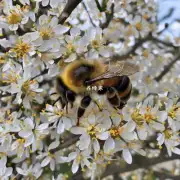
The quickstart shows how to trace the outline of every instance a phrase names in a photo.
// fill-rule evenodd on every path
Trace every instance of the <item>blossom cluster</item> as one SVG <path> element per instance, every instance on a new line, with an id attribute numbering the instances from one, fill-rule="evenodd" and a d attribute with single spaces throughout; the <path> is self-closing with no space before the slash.
<path id="1" fill-rule="evenodd" d="M 166 148 L 169 156 L 173 153 L 180 154 L 180 133 L 180 104 L 179 100 L 180 86 L 179 66 L 178 61 L 174 63 L 172 69 L 162 75 L 163 67 L 167 66 L 174 57 L 179 44 L 173 39 L 166 43 L 158 38 L 159 31 L 156 19 L 156 3 L 152 0 L 128 0 L 100 1 L 84 0 L 68 17 L 63 11 L 69 2 L 65 0 L 1 0 L 0 5 L 0 123 L 0 178 L 5 179 L 18 178 L 16 179 L 45 177 L 57 180 L 66 179 L 81 170 L 86 172 L 92 179 L 99 175 L 100 169 L 105 167 L 114 160 L 117 153 L 130 165 L 133 161 L 133 156 L 136 152 L 146 157 L 146 148 L 143 144 L 152 137 L 156 140 L 158 149 Z M 77 97 L 74 105 L 65 107 L 57 100 L 59 95 L 56 91 L 56 78 L 67 64 L 82 59 L 89 61 L 96 59 L 114 61 L 123 60 L 130 61 L 140 66 L 140 71 L 131 77 L 133 88 L 131 98 L 123 109 L 115 109 L 108 101 L 106 95 L 99 96 L 95 91 L 91 93 L 93 101 L 78 122 L 76 115 L 81 97 Z M 62 15 L 68 18 L 64 24 L 60 20 Z M 134 49 L 138 40 L 142 42 L 140 46 Z M 62 170 L 67 164 L 66 173 Z"/>

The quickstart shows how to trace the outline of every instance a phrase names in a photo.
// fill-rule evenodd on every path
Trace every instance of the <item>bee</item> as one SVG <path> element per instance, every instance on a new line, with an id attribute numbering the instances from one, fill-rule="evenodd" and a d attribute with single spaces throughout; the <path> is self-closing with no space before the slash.
<path id="1" fill-rule="evenodd" d="M 60 96 L 59 100 L 61 101 L 62 106 L 67 108 L 68 103 L 70 103 L 72 108 L 77 95 L 81 95 L 82 97 L 80 104 L 77 111 L 77 115 L 78 121 L 84 114 L 86 109 L 90 104 L 92 100 L 90 94 L 87 90 L 87 86 L 101 86 L 104 88 L 96 92 L 100 95 L 107 95 L 107 99 L 112 106 L 117 109 L 122 109 L 125 105 L 130 97 L 132 86 L 129 76 L 139 71 L 139 67 L 137 65 L 124 61 L 117 62 L 113 64 L 108 64 L 98 60 L 78 60 L 68 64 L 63 70 L 57 78 L 57 83 L 56 87 L 57 91 Z"/>

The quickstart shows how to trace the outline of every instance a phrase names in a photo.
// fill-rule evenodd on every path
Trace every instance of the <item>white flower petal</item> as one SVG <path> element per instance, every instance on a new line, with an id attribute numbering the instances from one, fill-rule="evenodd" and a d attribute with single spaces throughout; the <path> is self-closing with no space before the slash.
<path id="1" fill-rule="evenodd" d="M 96 135 L 97 138 L 101 140 L 106 140 L 109 136 L 109 132 L 107 130 L 106 132 L 98 133 Z"/>
<path id="2" fill-rule="evenodd" d="M 132 156 L 129 150 L 128 149 L 124 149 L 122 153 L 122 155 L 125 161 L 129 164 L 133 163 L 132 162 Z"/>
<path id="3" fill-rule="evenodd" d="M 94 114 L 90 114 L 88 117 L 88 122 L 92 125 L 96 124 L 95 123 L 95 121 L 96 119 Z"/>
<path id="4" fill-rule="evenodd" d="M 143 127 L 139 127 L 141 128 L 138 128 L 137 134 L 138 132 L 138 138 L 139 136 L 140 140 L 146 140 L 148 134 L 146 129 Z"/>
<path id="5" fill-rule="evenodd" d="M 79 143 L 79 148 L 80 150 L 84 150 L 88 148 L 90 143 L 90 136 L 88 134 L 85 134 L 81 135 Z"/>
<path id="6" fill-rule="evenodd" d="M 12 167 L 8 167 L 7 169 L 6 167 L 6 171 L 4 175 L 6 177 L 10 176 L 12 174 L 13 168 Z"/>
<path id="7" fill-rule="evenodd" d="M 64 34 L 65 33 L 69 30 L 69 27 L 64 26 L 59 24 L 60 25 L 57 25 L 54 29 L 55 34 L 59 36 Z"/>
<path id="8" fill-rule="evenodd" d="M 158 113 L 159 119 L 157 119 L 161 122 L 163 122 L 167 119 L 168 113 L 164 111 L 159 111 Z"/>
<path id="9" fill-rule="evenodd" d="M 42 6 L 47 6 L 49 4 L 49 0 L 42 0 Z"/>
<path id="10" fill-rule="evenodd" d="M 63 133 L 65 129 L 65 125 L 63 124 L 61 120 L 60 120 L 57 127 L 57 132 L 58 134 L 62 134 Z"/>
<path id="11" fill-rule="evenodd" d="M 34 142 L 34 135 L 32 133 L 26 140 L 24 146 L 24 147 L 28 147 L 30 145 Z"/>
<path id="12" fill-rule="evenodd" d="M 161 131 L 161 132 L 165 130 L 165 128 L 163 124 L 153 121 L 151 124 L 152 127 L 156 130 Z"/>
<path id="13" fill-rule="evenodd" d="M 76 36 L 80 35 L 80 33 L 81 33 L 79 28 L 73 27 L 70 31 L 71 36 L 75 37 Z"/>
<path id="14" fill-rule="evenodd" d="M 62 117 L 62 120 L 65 126 L 65 129 L 69 130 L 72 126 L 72 123 L 70 119 L 66 117 Z"/>
<path id="15" fill-rule="evenodd" d="M 173 150 L 172 151 L 176 154 L 180 155 L 180 149 L 175 147 L 171 149 Z"/>
<path id="16" fill-rule="evenodd" d="M 94 139 L 93 142 L 93 146 L 95 153 L 98 153 L 100 151 L 100 147 L 99 143 L 97 139 Z"/>
<path id="17" fill-rule="evenodd" d="M 78 153 L 77 152 L 73 152 L 69 154 L 68 157 L 69 161 L 71 161 L 75 159 L 77 157 Z"/>
<path id="18" fill-rule="evenodd" d="M 74 160 L 72 166 L 72 172 L 73 174 L 77 172 L 79 168 L 79 162 L 76 160 Z"/>
<path id="19" fill-rule="evenodd" d="M 129 121 L 126 125 L 125 129 L 127 129 L 124 131 L 130 132 L 134 131 L 134 130 L 136 127 L 136 123 L 133 121 Z"/>
<path id="20" fill-rule="evenodd" d="M 162 145 L 164 143 L 165 139 L 165 138 L 164 134 L 160 134 L 159 132 L 157 140 L 159 145 Z"/>
<path id="21" fill-rule="evenodd" d="M 112 138 L 108 138 L 105 142 L 103 148 L 105 153 L 111 153 L 114 149 L 115 147 L 115 143 L 113 139 Z"/>
<path id="22" fill-rule="evenodd" d="M 48 148 L 48 151 L 52 149 L 54 149 L 58 147 L 60 143 L 59 141 L 55 141 L 51 143 Z"/>
<path id="23" fill-rule="evenodd" d="M 39 131 L 47 129 L 49 124 L 47 123 L 42 123 L 44 124 L 40 124 L 36 129 L 36 130 L 40 130 Z"/>
<path id="24" fill-rule="evenodd" d="M 18 167 L 16 167 L 16 171 L 20 174 L 26 176 L 28 175 L 28 172 Z"/>
<path id="25" fill-rule="evenodd" d="M 25 138 L 26 138 L 32 134 L 32 131 L 30 130 L 21 130 L 18 134 L 20 137 Z"/>
<path id="26" fill-rule="evenodd" d="M 71 133 L 78 135 L 78 134 L 82 134 L 86 132 L 85 128 L 79 127 L 72 127 L 71 129 Z"/>
<path id="27" fill-rule="evenodd" d="M 29 117 L 25 119 L 24 122 L 29 126 L 30 126 L 31 129 L 35 128 L 34 127 L 34 123 L 32 118 Z"/>
<path id="28" fill-rule="evenodd" d="M 51 159 L 48 155 L 41 163 L 41 167 L 45 167 L 46 166 L 50 163 Z"/>
<path id="29" fill-rule="evenodd" d="M 50 168 L 53 172 L 55 169 L 55 160 L 53 158 L 50 162 Z"/>

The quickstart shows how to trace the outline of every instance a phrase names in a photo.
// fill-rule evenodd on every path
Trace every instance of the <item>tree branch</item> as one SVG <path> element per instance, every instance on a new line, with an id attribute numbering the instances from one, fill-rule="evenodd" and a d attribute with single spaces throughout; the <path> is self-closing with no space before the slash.
<path id="1" fill-rule="evenodd" d="M 111 5 L 111 12 L 109 13 L 110 12 L 106 12 L 106 22 L 100 25 L 102 26 L 99 26 L 103 29 L 107 28 L 108 27 L 110 23 L 113 18 L 114 14 L 114 6 L 115 6 L 113 2 Z"/>
<path id="2" fill-rule="evenodd" d="M 90 21 L 93 26 L 96 27 L 96 26 L 93 21 L 87 8 L 85 3 L 83 1 L 82 4 L 88 15 Z"/>
<path id="3" fill-rule="evenodd" d="M 66 139 L 64 141 L 64 143 L 63 143 L 58 147 L 49 151 L 52 153 L 54 153 L 62 149 L 67 148 L 72 145 L 76 143 L 78 141 L 79 137 L 80 136 L 72 135 L 70 136 Z"/>
<path id="4" fill-rule="evenodd" d="M 112 164 L 107 166 L 107 167 L 104 173 L 101 178 L 101 179 L 110 175 L 116 174 L 120 174 L 133 171 L 141 168 L 146 169 L 154 165 L 165 162 L 174 160 L 179 159 L 179 155 L 173 154 L 171 157 L 167 156 L 164 155 L 164 152 L 162 152 L 159 157 L 153 158 L 147 158 L 143 156 L 139 155 L 134 155 L 133 158 L 133 163 L 129 165 L 130 164 L 125 164 L 124 166 L 124 163 L 118 161 L 116 164 L 115 162 Z M 81 180 L 82 178 L 82 173 L 77 173 L 79 174 L 75 174 L 71 179 Z"/>
<path id="5" fill-rule="evenodd" d="M 59 18 L 59 23 L 62 24 L 63 24 L 70 15 L 74 9 L 78 6 L 79 2 L 80 4 L 82 0 L 68 0 L 67 4 L 66 4 L 64 9 Z"/>
<path id="6" fill-rule="evenodd" d="M 147 41 L 151 40 L 152 38 L 151 32 L 150 34 L 145 37 L 146 38 L 140 39 L 140 40 L 136 42 L 134 46 L 124 54 L 122 55 L 115 55 L 112 57 L 112 61 L 122 60 L 132 57 L 134 55 L 135 55 L 136 50 L 141 46 L 143 46 L 141 45 Z"/>
<path id="7" fill-rule="evenodd" d="M 124 60 L 128 58 L 132 58 L 132 56 L 136 55 L 136 50 L 144 44 L 142 43 L 148 42 L 146 41 L 151 41 L 159 43 L 169 47 L 176 48 L 178 48 L 172 44 L 174 43 L 172 43 L 165 41 L 159 39 L 155 37 L 154 38 L 150 32 L 149 35 L 148 35 L 144 38 L 137 41 L 132 48 L 122 55 L 119 55 L 117 54 L 111 57 L 112 61 L 123 60 Z"/>
<path id="8" fill-rule="evenodd" d="M 180 179 L 180 175 L 175 176 L 177 175 L 168 174 L 164 172 L 162 172 L 154 171 L 153 173 L 157 178 L 158 176 L 159 180 L 169 179 L 178 180 Z"/>
<path id="9" fill-rule="evenodd" d="M 175 58 L 175 59 L 171 61 L 168 65 L 164 66 L 164 70 L 156 77 L 154 79 L 158 82 L 168 73 L 173 66 L 180 58 L 180 53 L 178 53 L 178 54 Z"/>
<path id="10" fill-rule="evenodd" d="M 142 156 L 138 155 L 133 156 L 133 163 L 130 165 L 124 166 L 126 167 L 121 167 L 119 163 L 118 165 L 114 163 L 108 166 L 105 172 L 102 177 L 105 177 L 112 174 L 117 173 L 121 173 L 128 172 L 141 168 L 147 168 L 154 165 L 168 161 L 173 161 L 171 160 L 179 159 L 179 155 L 174 154 L 170 157 L 164 156 L 162 153 L 159 157 L 155 158 L 146 158 Z"/>

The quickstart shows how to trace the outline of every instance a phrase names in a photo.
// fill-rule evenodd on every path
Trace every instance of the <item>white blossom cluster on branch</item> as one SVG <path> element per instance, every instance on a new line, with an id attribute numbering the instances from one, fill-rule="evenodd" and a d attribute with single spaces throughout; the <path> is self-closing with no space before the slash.
<path id="1" fill-rule="evenodd" d="M 147 156 L 145 142 L 153 136 L 158 150 L 166 148 L 169 156 L 174 153 L 180 155 L 180 76 L 179 72 L 180 66 L 180 58 L 178 37 L 168 39 L 158 28 L 156 3 L 152 0 L 85 0 L 78 5 L 71 14 L 64 12 L 68 4 L 72 7 L 71 0 L 1 0 L 0 5 L 0 124 L 0 179 L 6 180 L 15 178 L 20 179 L 45 177 L 50 179 L 59 180 L 67 179 L 79 171 L 87 172 L 88 177 L 94 178 L 98 175 L 100 170 L 116 160 L 117 154 L 129 164 L 133 163 L 133 156 L 137 153 L 143 156 Z M 56 77 L 66 65 L 81 58 L 89 60 L 99 59 L 113 61 L 129 61 L 140 66 L 140 71 L 131 77 L 133 88 L 131 97 L 126 106 L 121 110 L 114 109 L 108 101 L 106 95 L 99 96 L 95 92 L 91 94 L 93 101 L 87 109 L 77 126 L 77 109 L 81 97 L 77 98 L 73 107 L 68 106 L 68 113 L 59 101 L 54 103 L 58 97 L 56 90 Z M 61 20 L 62 16 L 66 18 L 65 22 Z M 66 171 L 62 170 L 65 165 Z"/>

